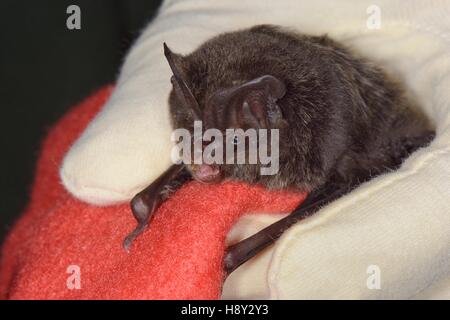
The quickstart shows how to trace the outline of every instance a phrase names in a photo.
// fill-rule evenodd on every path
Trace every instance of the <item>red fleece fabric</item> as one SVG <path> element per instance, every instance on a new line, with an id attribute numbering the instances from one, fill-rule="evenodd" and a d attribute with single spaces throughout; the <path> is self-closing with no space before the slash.
<path id="1" fill-rule="evenodd" d="M 65 191 L 59 180 L 58 169 L 64 155 L 69 147 L 104 104 L 113 88 L 107 86 L 74 108 L 52 128 L 44 142 L 39 160 L 30 203 L 22 216 L 11 231 L 4 244 L 0 264 L 0 298 L 5 299 L 216 299 L 220 297 L 223 279 L 222 264 L 225 237 L 240 215 L 251 212 L 289 212 L 305 199 L 305 193 L 271 192 L 257 186 L 251 186 L 240 183 L 226 183 L 208 186 L 193 182 L 188 183 L 158 209 L 148 230 L 133 243 L 130 254 L 126 253 L 121 245 L 124 238 L 136 225 L 128 204 L 106 207 L 99 207 L 80 202 Z M 67 284 L 68 278 L 73 280 L 72 265 L 79 266 L 80 289 L 69 289 Z"/>

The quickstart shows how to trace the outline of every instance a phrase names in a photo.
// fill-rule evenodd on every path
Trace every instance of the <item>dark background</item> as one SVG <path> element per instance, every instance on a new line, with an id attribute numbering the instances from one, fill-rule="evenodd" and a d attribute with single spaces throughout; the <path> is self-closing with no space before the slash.
<path id="1" fill-rule="evenodd" d="M 0 145 L 1 155 L 0 178 L 0 244 L 4 238 L 5 234 L 27 203 L 29 190 L 32 183 L 34 168 L 41 141 L 49 127 L 63 115 L 69 107 L 78 102 L 96 89 L 115 80 L 124 56 L 132 42 L 143 28 L 156 13 L 161 1 L 157 0 L 86 0 L 82 1 L 48 0 L 31 1 L 0 0 L 0 112 L 1 120 Z M 66 26 L 67 7 L 73 3 L 81 8 L 81 30 L 68 30 Z"/>

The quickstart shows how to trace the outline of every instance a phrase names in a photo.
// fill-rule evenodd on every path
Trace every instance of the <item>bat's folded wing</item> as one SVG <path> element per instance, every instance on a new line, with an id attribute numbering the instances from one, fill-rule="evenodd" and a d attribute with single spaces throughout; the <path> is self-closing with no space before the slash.
<path id="1" fill-rule="evenodd" d="M 162 43 L 166 42 L 177 52 L 188 53 L 208 38 L 219 33 L 262 23 L 280 24 L 313 34 L 325 33 L 354 47 L 401 77 L 421 106 L 437 126 L 437 136 L 430 146 L 417 152 L 397 171 L 377 178 L 287 232 L 274 247 L 266 252 L 263 258 L 240 268 L 225 284 L 224 297 L 320 298 L 381 298 L 444 297 L 450 290 L 443 289 L 449 281 L 450 259 L 449 235 L 450 225 L 450 102 L 449 7 L 445 1 L 409 3 L 406 12 L 402 1 L 378 1 L 375 7 L 371 1 L 348 1 L 338 6 L 332 1 L 318 0 L 313 2 L 290 0 L 282 1 L 236 0 L 217 2 L 203 0 L 165 1 L 158 16 L 145 30 L 130 52 L 121 71 L 117 86 L 104 108 L 67 153 L 60 172 L 65 188 L 78 198 L 93 204 L 109 204 L 126 201 L 162 173 L 170 164 L 170 131 L 167 98 L 170 88 L 170 70 L 164 59 Z M 268 223 L 265 219 L 237 225 L 234 233 L 243 234 L 260 223 Z"/>

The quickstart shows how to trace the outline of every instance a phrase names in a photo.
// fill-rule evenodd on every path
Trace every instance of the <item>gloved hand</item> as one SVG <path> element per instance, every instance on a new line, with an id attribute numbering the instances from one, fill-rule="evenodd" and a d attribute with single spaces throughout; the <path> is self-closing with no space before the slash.
<path id="1" fill-rule="evenodd" d="M 60 173 L 64 186 L 75 196 L 90 203 L 106 205 L 128 200 L 155 179 L 170 165 L 171 133 L 167 103 L 171 72 L 164 58 L 162 45 L 165 41 L 175 52 L 188 53 L 209 38 L 219 33 L 263 23 L 279 24 L 306 33 L 328 35 L 349 45 L 375 61 L 379 62 L 402 79 L 437 127 L 437 136 L 430 146 L 413 154 L 400 169 L 369 182 L 322 210 L 307 221 L 290 228 L 277 243 L 264 265 L 239 269 L 227 280 L 234 283 L 234 296 L 245 296 L 244 282 L 263 270 L 270 292 L 257 291 L 273 298 L 408 298 L 421 294 L 425 297 L 443 297 L 442 280 L 450 278 L 450 234 L 450 216 L 448 202 L 450 195 L 450 71 L 449 41 L 450 37 L 449 7 L 446 1 L 408 2 L 406 10 L 404 1 L 380 0 L 375 7 L 370 0 L 353 0 L 337 4 L 328 0 L 304 1 L 234 0 L 215 2 L 205 0 L 165 1 L 158 16 L 145 30 L 130 52 L 121 71 L 114 93 L 104 108 L 66 155 Z M 371 265 L 380 266 L 382 277 L 381 290 L 371 290 L 366 286 L 367 270 Z M 433 296 L 432 288 L 442 291 Z"/>

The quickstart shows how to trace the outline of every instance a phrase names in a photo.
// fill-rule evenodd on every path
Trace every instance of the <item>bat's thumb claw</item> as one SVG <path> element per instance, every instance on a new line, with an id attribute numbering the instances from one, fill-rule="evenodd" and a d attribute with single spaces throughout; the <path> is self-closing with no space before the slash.
<path id="1" fill-rule="evenodd" d="M 146 228 L 147 224 L 145 223 L 143 224 L 138 224 L 138 225 L 135 230 L 127 236 L 124 240 L 122 245 L 126 252 L 128 253 L 130 252 L 130 248 L 133 242 Z"/>
<path id="2" fill-rule="evenodd" d="M 122 244 L 123 249 L 128 253 L 130 253 L 130 249 L 133 239 L 130 239 L 130 238 L 128 235 L 124 240 Z"/>

